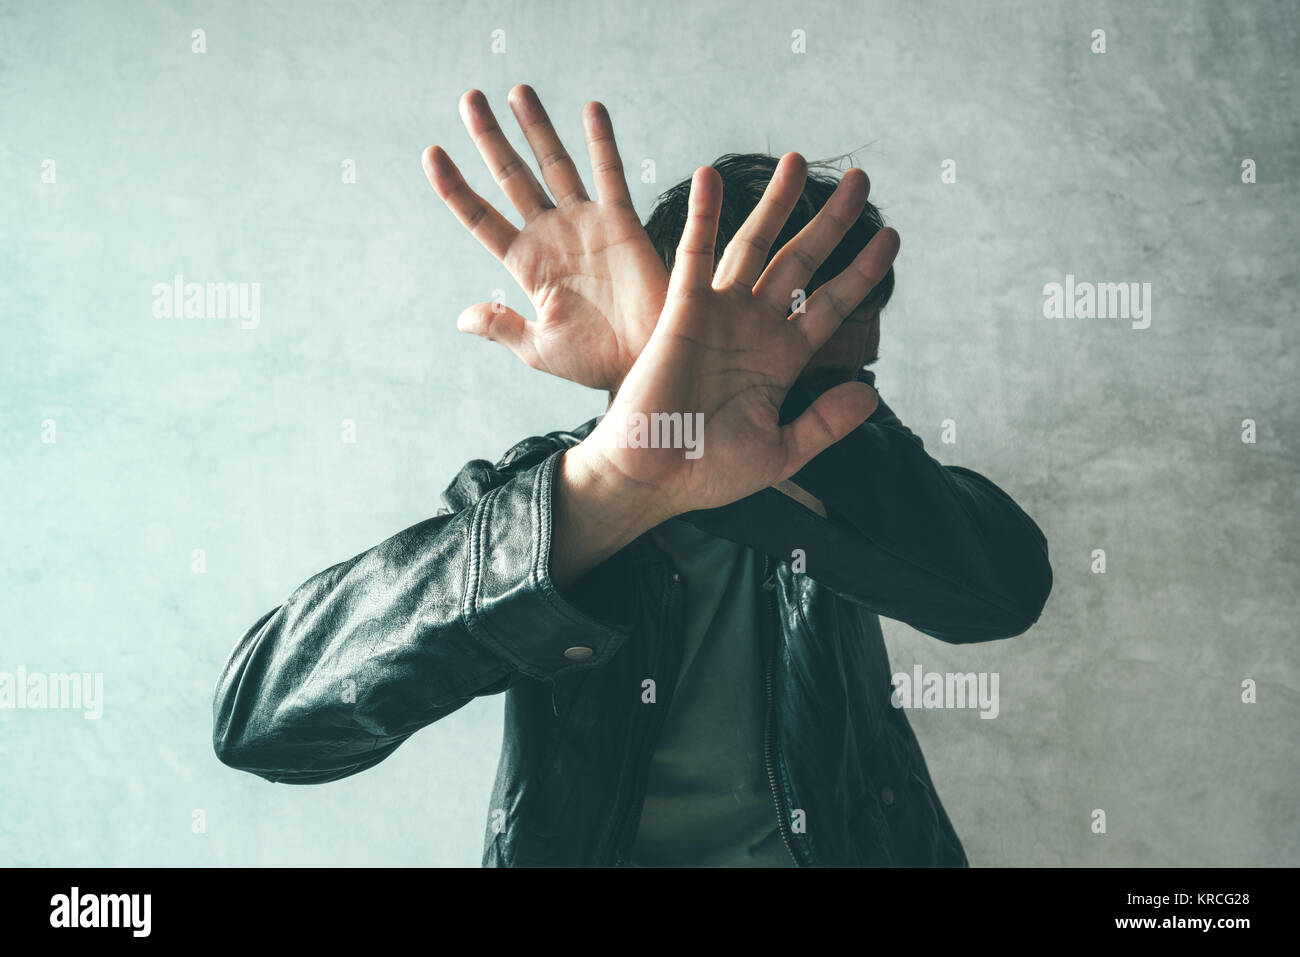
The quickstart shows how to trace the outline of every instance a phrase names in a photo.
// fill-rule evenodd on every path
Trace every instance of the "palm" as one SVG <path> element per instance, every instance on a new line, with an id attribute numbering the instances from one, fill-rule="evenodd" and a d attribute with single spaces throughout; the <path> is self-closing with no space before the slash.
<path id="1" fill-rule="evenodd" d="M 704 426 L 699 458 L 689 459 L 677 448 L 605 448 L 607 459 L 627 478 L 649 485 L 670 484 L 694 509 L 721 506 L 784 479 L 790 460 L 789 436 L 779 424 L 779 411 L 787 390 L 811 354 L 807 338 L 779 310 L 767 308 L 746 291 L 720 290 L 669 303 L 661 317 L 659 329 L 627 378 L 625 386 L 602 422 L 614 443 L 635 410 L 698 413 Z"/>
<path id="2" fill-rule="evenodd" d="M 527 224 L 507 251 L 503 262 L 531 301 L 537 317 L 530 330 L 535 368 L 593 388 L 616 389 L 649 338 L 667 283 L 666 271 L 633 210 L 590 202 L 546 211 Z"/>
<path id="3" fill-rule="evenodd" d="M 606 417 L 587 440 L 604 465 L 634 484 L 662 490 L 670 513 L 721 506 L 787 479 L 812 458 L 861 423 L 876 408 L 875 392 L 862 382 L 843 383 L 820 396 L 792 424 L 780 425 L 779 412 L 787 392 L 812 355 L 889 269 L 897 249 L 897 233 L 883 229 L 845 271 L 817 290 L 799 315 L 788 314 L 792 290 L 803 288 L 866 202 L 866 176 L 847 174 L 822 211 L 764 267 L 769 237 L 777 235 L 803 183 L 805 166 L 796 153 L 786 155 L 765 194 L 714 269 L 713 249 L 722 187 L 713 169 L 699 170 L 692 184 L 688 221 L 679 246 L 664 310 Z M 635 431 L 635 422 L 662 413 L 698 416 L 704 426 L 698 456 L 648 444 Z"/>
<path id="4" fill-rule="evenodd" d="M 426 171 L 436 192 L 478 240 L 504 264 L 528 296 L 537 314 L 534 322 L 497 302 L 480 303 L 463 312 L 458 324 L 462 330 L 503 343 L 530 366 L 594 388 L 616 391 L 650 334 L 663 303 L 668 276 L 632 206 L 608 116 L 598 103 L 589 104 L 583 116 L 599 199 L 590 200 L 573 163 L 531 88 L 520 86 L 511 91 L 511 105 L 539 161 L 554 203 L 504 136 L 482 94 L 472 90 L 461 100 L 463 119 L 490 170 L 525 222 L 520 229 L 469 188 L 446 153 L 433 146 L 425 154 Z"/>

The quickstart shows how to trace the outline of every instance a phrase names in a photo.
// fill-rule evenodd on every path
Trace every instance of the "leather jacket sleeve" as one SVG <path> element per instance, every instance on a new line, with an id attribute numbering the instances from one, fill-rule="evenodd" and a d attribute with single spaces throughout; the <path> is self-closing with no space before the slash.
<path id="1" fill-rule="evenodd" d="M 937 463 L 882 400 L 873 415 L 853 432 L 809 462 L 792 480 L 824 503 L 827 519 L 771 488 L 722 508 L 690 513 L 684 517 L 704 531 L 760 549 L 779 561 L 790 562 L 796 548 L 804 551 L 807 575 L 847 600 L 948 642 L 961 643 L 1012 637 L 1029 629 L 1039 617 L 1053 586 L 1046 538 L 1031 518 L 1000 487 L 972 470 Z M 799 385 L 791 393 L 781 414 L 789 422 L 811 402 L 811 395 Z M 874 385 L 874 375 L 864 369 L 859 379 Z"/>
<path id="2" fill-rule="evenodd" d="M 507 478 L 475 501 L 415 525 L 351 559 L 316 574 L 245 632 L 223 669 L 215 691 L 213 745 L 221 762 L 275 782 L 322 783 L 355 773 L 381 762 L 414 732 L 460 708 L 476 696 L 504 691 L 515 673 L 543 680 L 607 662 L 626 638 L 627 629 L 596 618 L 560 594 L 549 577 L 553 510 L 551 499 L 559 451 Z M 574 662 L 563 653 L 576 645 L 592 649 L 589 657 Z"/>

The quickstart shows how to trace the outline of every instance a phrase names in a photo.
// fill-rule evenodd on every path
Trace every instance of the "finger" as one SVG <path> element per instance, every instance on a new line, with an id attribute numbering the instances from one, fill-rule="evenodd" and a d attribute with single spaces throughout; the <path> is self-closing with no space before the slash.
<path id="1" fill-rule="evenodd" d="M 821 395 L 793 422 L 782 428 L 782 439 L 785 451 L 785 461 L 778 481 L 789 479 L 813 458 L 854 430 L 874 412 L 878 404 L 878 395 L 872 387 L 863 382 L 856 381 L 837 385 Z"/>
<path id="2" fill-rule="evenodd" d="M 807 288 L 808 281 L 834 249 L 864 208 L 869 191 L 869 180 L 862 170 L 855 168 L 846 172 L 832 195 L 808 224 L 778 252 L 765 269 L 754 288 L 754 295 L 788 312 L 794 290 Z"/>
<path id="3" fill-rule="evenodd" d="M 797 323 L 808 342 L 811 350 L 816 351 L 834 334 L 846 317 L 862 304 L 875 286 L 884 278 L 894 261 L 900 247 L 900 237 L 894 229 L 886 227 L 880 230 L 845 270 L 819 287 L 807 301 L 805 314 L 797 319 Z"/>
<path id="4" fill-rule="evenodd" d="M 800 154 L 791 152 L 784 155 L 779 162 L 758 203 L 725 249 L 719 262 L 714 281 L 717 286 L 733 283 L 752 289 L 763 271 L 770 249 L 798 201 L 806 182 L 807 162 Z"/>
<path id="5" fill-rule="evenodd" d="M 593 101 L 585 107 L 583 115 L 586 139 L 597 195 L 600 202 L 611 205 L 633 207 L 620 155 L 617 148 L 610 117 L 603 104 Z"/>
<path id="6" fill-rule="evenodd" d="M 589 200 L 576 166 L 558 136 L 536 92 L 528 85 L 520 84 L 511 89 L 508 100 L 512 110 L 537 160 L 544 180 L 558 206 Z"/>
<path id="7" fill-rule="evenodd" d="M 470 233 L 499 260 L 503 259 L 514 238 L 518 235 L 518 230 L 493 207 L 471 189 L 451 159 L 440 147 L 430 146 L 422 157 L 426 175 L 437 194 Z"/>
<path id="8" fill-rule="evenodd" d="M 510 201 L 526 221 L 543 211 L 552 208 L 552 204 L 528 165 L 509 143 L 488 104 L 485 96 L 479 90 L 470 90 L 461 98 L 460 107 L 462 120 L 489 170 Z"/>
<path id="9" fill-rule="evenodd" d="M 686 222 L 677 248 L 669 285 L 669 294 L 679 296 L 711 287 L 715 254 L 716 237 L 721 205 L 721 180 L 717 171 L 711 167 L 699 167 L 692 177 Z"/>
<path id="10" fill-rule="evenodd" d="M 457 327 L 462 332 L 473 334 L 485 339 L 501 343 L 531 367 L 538 368 L 540 361 L 532 334 L 532 324 L 517 312 L 497 302 L 483 302 L 470 307 L 463 311 L 457 321 Z"/>

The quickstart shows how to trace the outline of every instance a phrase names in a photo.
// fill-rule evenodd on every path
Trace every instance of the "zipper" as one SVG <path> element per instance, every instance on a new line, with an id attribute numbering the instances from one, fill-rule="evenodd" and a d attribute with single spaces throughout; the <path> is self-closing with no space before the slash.
<path id="1" fill-rule="evenodd" d="M 787 813 L 783 797 L 778 787 L 773 756 L 773 727 L 774 711 L 773 674 L 775 658 L 781 642 L 778 638 L 768 656 L 765 671 L 765 685 L 766 707 L 764 725 L 764 763 L 777 816 L 778 829 L 784 844 L 796 866 L 802 866 L 793 848 L 787 825 Z M 766 593 L 766 601 L 769 613 L 769 625 L 777 620 L 777 611 L 774 595 L 775 583 L 769 573 L 770 558 L 765 554 L 763 558 L 762 587 Z"/>
<path id="2" fill-rule="evenodd" d="M 676 685 L 677 670 L 680 665 L 680 657 L 675 651 L 674 635 L 661 634 L 662 664 L 671 681 L 667 698 L 656 701 L 654 717 L 651 722 L 647 745 L 642 749 L 640 763 L 629 798 L 628 812 L 615 846 L 615 867 L 630 866 L 629 858 L 635 840 L 651 766 Z M 667 622 L 667 630 L 680 629 L 680 597 L 681 593 L 680 574 L 674 571 L 669 574 L 663 607 L 666 611 L 660 620 Z M 641 794 L 639 803 L 636 794 Z"/>

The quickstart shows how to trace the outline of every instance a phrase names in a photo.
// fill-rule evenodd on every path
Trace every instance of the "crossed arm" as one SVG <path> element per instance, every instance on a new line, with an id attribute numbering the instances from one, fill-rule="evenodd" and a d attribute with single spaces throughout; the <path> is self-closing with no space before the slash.
<path id="1" fill-rule="evenodd" d="M 814 456 L 843 437 L 874 411 L 877 396 L 867 384 L 852 381 L 830 390 L 787 426 L 777 422 L 782 401 L 810 358 L 889 269 L 899 245 L 895 231 L 883 229 L 844 272 L 815 292 L 801 315 L 790 315 L 791 291 L 803 288 L 865 206 L 870 183 L 860 170 L 851 170 L 817 216 L 768 262 L 772 244 L 803 189 L 807 165 L 797 153 L 784 156 L 758 205 L 719 259 L 714 255 L 722 185 L 715 170 L 701 167 L 693 179 L 687 221 L 669 277 L 634 212 L 608 115 L 600 104 L 588 104 L 583 119 L 598 198 L 592 200 L 534 91 L 521 85 L 511 92 L 510 103 L 554 200 L 509 143 L 481 93 L 472 90 L 461 99 L 462 118 L 486 164 L 525 223 L 520 230 L 471 189 L 445 152 L 434 146 L 425 152 L 425 169 L 436 192 L 480 243 L 507 265 L 538 311 L 534 322 L 492 303 L 480 303 L 461 314 L 459 328 L 505 344 L 528 365 L 615 395 L 608 414 L 591 436 L 565 454 L 557 475 L 555 581 L 563 588 L 645 531 L 677 514 L 729 504 L 766 487 L 775 487 L 824 517 L 824 506 L 790 478 Z M 676 450 L 631 449 L 618 430 L 629 414 L 664 412 L 702 413 L 706 453 L 693 462 Z"/>
<path id="2" fill-rule="evenodd" d="M 221 672 L 214 700 L 214 748 L 222 761 L 274 781 L 319 783 L 356 773 L 384 759 L 410 735 L 481 695 L 502 691 L 517 674 L 541 681 L 606 663 L 630 633 L 616 606 L 589 602 L 584 576 L 645 531 L 673 516 L 781 559 L 805 550 L 809 576 L 846 600 L 952 643 L 1019 635 L 1037 619 L 1053 582 L 1043 534 L 1008 496 L 981 475 L 937 463 L 877 396 L 870 373 L 815 396 L 796 380 L 808 358 L 887 271 L 899 247 L 896 233 L 883 229 L 843 273 L 818 289 L 799 318 L 788 316 L 789 291 L 804 284 L 863 206 L 869 187 L 864 173 L 850 170 L 818 216 L 766 264 L 792 197 L 801 191 L 806 167 L 796 153 L 784 156 L 762 200 L 713 268 L 720 190 L 715 171 L 703 167 L 693 178 L 688 221 L 669 277 L 632 210 L 607 114 L 595 103 L 583 113 L 599 198 L 590 200 L 532 91 L 516 87 L 511 102 L 557 201 L 551 203 L 474 92 L 461 103 L 474 141 L 526 223 L 518 230 L 472 192 L 441 149 L 427 150 L 424 161 L 433 187 L 477 238 L 507 264 L 538 310 L 536 321 L 482 303 L 461 315 L 460 328 L 503 343 L 531 366 L 616 394 L 608 414 L 582 442 L 517 469 L 492 468 L 489 490 L 309 579 L 244 634 Z M 705 454 L 692 461 L 678 450 L 625 448 L 618 431 L 625 414 L 657 411 L 703 412 Z M 594 649 L 581 663 L 563 655 L 575 643 Z M 346 682 L 360 689 L 354 698 L 339 693 Z"/>
<path id="3" fill-rule="evenodd" d="M 798 154 L 784 155 L 758 204 L 719 258 L 714 252 L 721 193 L 716 171 L 701 167 L 692 180 L 687 220 L 669 277 L 634 212 L 608 113 L 599 103 L 588 103 L 582 118 L 598 197 L 592 200 L 534 91 L 517 85 L 508 98 L 554 200 L 507 140 L 482 94 L 472 90 L 461 99 L 462 118 L 484 162 L 525 222 L 519 230 L 469 187 L 449 157 L 436 146 L 425 152 L 426 171 L 435 190 L 472 234 L 507 266 L 538 310 L 535 322 L 486 302 L 461 314 L 460 328 L 503 343 L 529 365 L 615 395 L 608 415 L 586 440 L 564 454 L 556 476 L 553 580 L 563 589 L 649 528 L 680 514 L 713 532 L 787 558 L 794 547 L 822 560 L 813 573 L 842 593 L 944 640 L 965 641 L 1019 634 L 1037 619 L 1052 585 L 1045 539 L 1033 521 L 993 483 L 969 470 L 939 465 L 861 378 L 813 397 L 794 385 L 805 364 L 887 272 L 898 250 L 898 234 L 883 228 L 844 271 L 814 292 L 801 316 L 788 313 L 792 289 L 802 289 L 864 207 L 870 186 L 865 173 L 851 169 L 813 220 L 773 256 L 770 250 L 804 184 L 807 166 Z M 693 462 L 673 450 L 628 449 L 617 432 L 627 413 L 703 412 L 706 453 Z M 783 405 L 799 415 L 780 426 Z"/>

